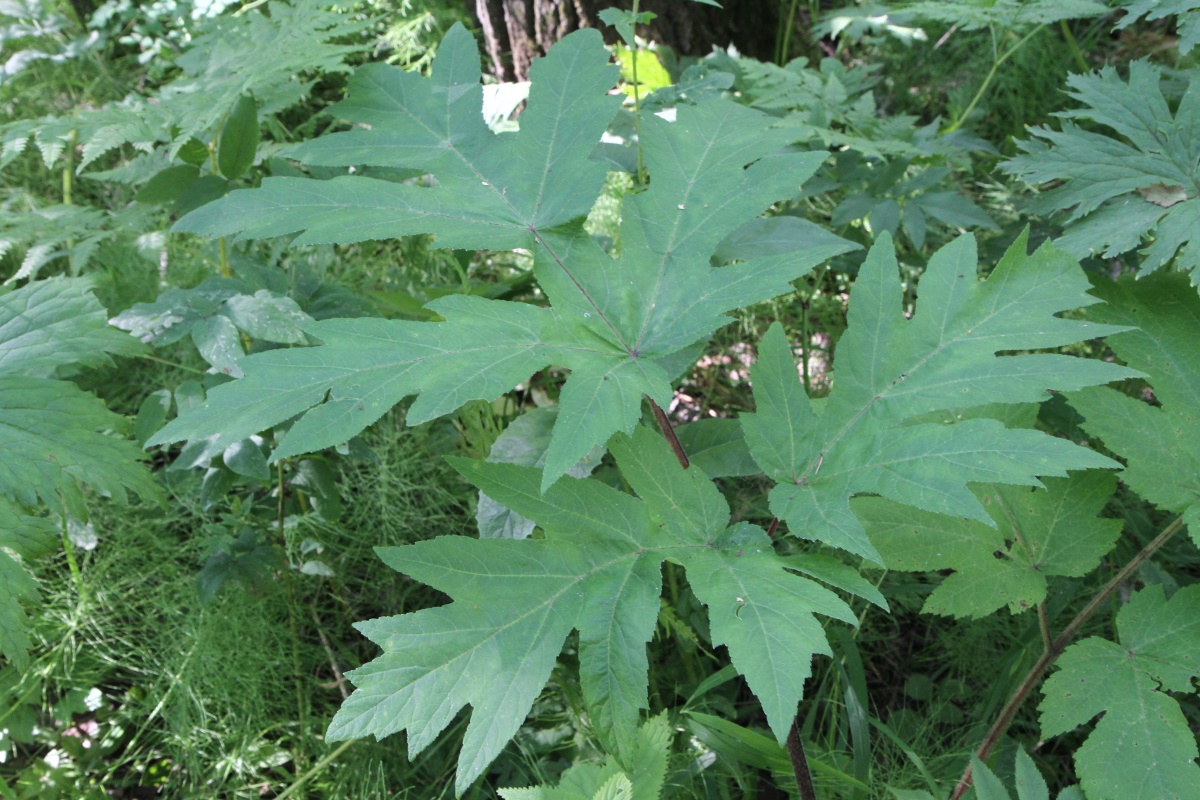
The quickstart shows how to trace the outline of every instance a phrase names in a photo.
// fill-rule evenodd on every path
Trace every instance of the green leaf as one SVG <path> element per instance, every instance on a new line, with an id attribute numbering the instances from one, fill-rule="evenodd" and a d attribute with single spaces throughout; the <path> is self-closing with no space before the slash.
<path id="1" fill-rule="evenodd" d="M 199 178 L 200 174 L 198 167 L 190 164 L 185 164 L 168 167 L 157 173 L 141 188 L 135 196 L 135 201 L 152 204 L 159 204 L 175 201 L 187 188 L 190 184 Z"/>
<path id="2" fill-rule="evenodd" d="M 496 463 L 509 463 L 532 467 L 544 467 L 554 424 L 558 414 L 558 406 L 550 406 L 531 410 L 512 421 L 494 442 L 487 460 Z M 481 538 L 528 538 L 536 524 L 480 492 L 475 516 Z M 598 446 L 566 474 L 578 478 L 588 477 L 599 465 L 605 451 Z"/>
<path id="3" fill-rule="evenodd" d="M 55 549 L 58 536 L 53 520 L 29 515 L 8 501 L 0 499 L 0 652 L 19 670 L 24 672 L 28 666 L 29 639 L 25 631 L 27 620 L 20 604 L 37 601 L 37 583 L 16 559 L 9 555 L 4 548 L 8 548 L 22 560 L 31 560 L 45 556 Z"/>
<path id="4" fill-rule="evenodd" d="M 998 357 L 996 352 L 1056 347 L 1121 329 L 1057 318 L 1056 313 L 1098 302 L 1084 292 L 1089 286 L 1077 263 L 1048 245 L 1027 256 L 1024 235 L 1013 245 L 986 281 L 978 282 L 974 239 L 965 235 L 934 254 L 920 283 L 920 302 L 911 321 L 901 313 L 902 289 L 891 240 L 884 233 L 870 252 L 851 294 L 848 327 L 837 348 L 832 392 L 818 413 L 803 391 L 787 339 L 778 323 L 764 337 L 752 375 L 757 412 L 741 416 L 750 450 L 761 467 L 778 484 L 770 494 L 771 509 L 797 536 L 822 541 L 876 561 L 881 558 L 850 509 L 849 496 L 868 492 L 919 509 L 995 524 L 966 484 L 984 482 L 1039 486 L 1038 475 L 1065 475 L 1066 470 L 1114 466 L 1114 462 L 1095 453 L 1032 430 L 1011 430 L 996 420 L 976 418 L 948 424 L 916 421 L 932 411 L 991 404 L 1041 401 L 1048 389 L 1064 390 L 1106 382 L 1131 373 L 1115 365 L 1058 355 L 1032 354 Z"/>
<path id="5" fill-rule="evenodd" d="M 655 17 L 655 13 L 643 11 L 635 15 L 632 11 L 615 8 L 603 8 L 598 13 L 598 17 L 606 24 L 615 28 L 623 41 L 630 48 L 636 49 L 638 45 L 635 37 L 635 25 L 650 23 Z"/>
<path id="6" fill-rule="evenodd" d="M 145 350 L 137 341 L 108 325 L 104 308 L 91 292 L 93 282 L 88 279 L 55 278 L 30 283 L 22 288 L 0 296 L 0 374 L 16 374 L 49 377 L 60 367 L 68 365 L 91 367 L 112 364 L 110 354 L 128 356 L 141 354 Z"/>
<path id="7" fill-rule="evenodd" d="M 28 513 L 41 503 L 58 513 L 86 519 L 83 487 L 124 501 L 128 489 L 155 500 L 161 491 L 139 460 L 139 450 L 133 442 L 108 434 L 127 430 L 127 420 L 107 410 L 101 401 L 68 382 L 52 378 L 61 367 L 111 364 L 110 354 L 132 355 L 142 352 L 141 344 L 107 324 L 105 310 L 91 293 L 91 280 L 57 278 L 33 283 L 0 296 L 0 652 L 21 670 L 26 668 L 29 643 L 21 603 L 37 599 L 36 582 L 3 547 L 25 561 L 46 555 L 54 546 L 56 531 L 52 521 Z"/>
<path id="8" fill-rule="evenodd" d="M 757 475 L 760 471 L 749 451 L 741 425 L 734 419 L 703 419 L 682 425 L 676 429 L 676 434 L 691 462 L 711 478 Z"/>
<path id="9" fill-rule="evenodd" d="M 417 425 L 476 399 L 491 400 L 552 363 L 570 368 L 542 477 L 546 488 L 617 431 L 629 432 L 640 418 L 643 395 L 665 405 L 671 392 L 666 365 L 727 322 L 726 311 L 791 291 L 790 282 L 850 243 L 825 238 L 799 250 L 783 248 L 722 267 L 710 263 L 718 246 L 774 202 L 793 195 L 827 155 L 788 149 L 789 136 L 764 115 L 721 99 L 679 108 L 676 123 L 650 116 L 641 130 L 651 187 L 624 200 L 618 257 L 604 252 L 581 225 L 603 183 L 605 168 L 589 158 L 620 102 L 607 94 L 615 78 L 597 32 L 584 30 L 566 37 L 533 67 L 529 101 L 516 134 L 495 135 L 481 120 L 478 55 L 469 33 L 456 26 L 442 42 L 430 79 L 381 64 L 359 71 L 337 112 L 360 127 L 304 143 L 292 154 L 314 166 L 365 165 L 418 169 L 436 176 L 436 186 L 406 185 L 352 175 L 325 181 L 291 178 L 267 179 L 260 189 L 238 191 L 185 217 L 177 229 L 218 235 L 273 236 L 302 231 L 296 242 L 342 241 L 432 232 L 446 248 L 525 248 L 534 254 L 536 279 L 553 306 L 548 309 L 474 297 L 445 297 L 426 306 L 445 321 L 330 320 L 301 326 L 324 346 L 256 355 L 237 362 L 247 378 L 214 390 L 204 405 L 170 423 L 150 444 L 209 436 L 217 430 L 226 444 L 300 415 L 272 457 L 281 458 L 345 442 L 406 396 L 418 394 L 406 418 Z"/>
<path id="10" fill-rule="evenodd" d="M 1108 303 L 1088 311 L 1089 320 L 1137 327 L 1109 338 L 1107 342 L 1127 365 L 1146 372 L 1157 406 L 1108 388 L 1092 388 L 1070 395 L 1069 402 L 1084 418 L 1082 428 L 1127 461 L 1121 479 L 1143 498 L 1168 511 L 1184 514 L 1193 540 L 1200 544 L 1200 369 L 1200 299 L 1182 275 L 1154 275 L 1141 280 L 1099 281 L 1094 292 Z"/>
<path id="11" fill-rule="evenodd" d="M 243 95 L 238 98 L 222 128 L 219 139 L 217 162 L 220 172 L 226 179 L 233 180 L 242 176 L 253 164 L 258 145 L 259 135 L 258 112 L 257 105 L 252 97 Z"/>
<path id="12" fill-rule="evenodd" d="M 986 484 L 973 488 L 990 518 L 987 523 L 910 509 L 880 497 L 856 498 L 851 506 L 889 569 L 904 571 L 929 571 L 954 570 L 926 599 L 923 612 L 979 619 L 1007 605 L 1015 615 L 1045 601 L 1049 576 L 1081 577 L 1095 568 L 1116 543 L 1123 527 L 1119 521 L 1098 517 L 1116 488 L 1116 479 L 1111 473 L 1083 472 L 1066 479 L 1045 478 L 1045 490 Z"/>
<path id="13" fill-rule="evenodd" d="M 1178 257 L 1179 266 L 1193 274 L 1193 284 L 1200 275 L 1200 243 L 1193 239 L 1200 213 L 1200 140 L 1192 133 L 1200 118 L 1200 83 L 1193 81 L 1173 116 L 1160 89 L 1160 70 L 1145 60 L 1131 62 L 1128 83 L 1110 66 L 1095 74 L 1068 77 L 1069 95 L 1083 104 L 1081 108 L 1058 113 L 1066 119 L 1082 118 L 1110 130 L 1110 134 L 1084 129 L 1065 121 L 1058 132 L 1041 126 L 1030 130 L 1035 138 L 1017 144 L 1026 153 L 1004 163 L 1003 169 L 1033 184 L 1053 182 L 1059 185 L 1041 193 L 1031 209 L 1037 214 L 1069 209 L 1067 234 L 1072 254 L 1081 257 L 1093 252 L 1115 257 L 1136 245 L 1136 236 L 1130 237 L 1127 218 L 1154 220 L 1136 222 L 1135 229 L 1153 230 L 1155 238 L 1140 269 L 1148 272 L 1159 268 Z M 1166 189 L 1182 200 L 1166 208 L 1142 198 L 1155 189 Z M 1119 215 L 1120 224 L 1113 224 L 1113 215 Z"/>
<path id="14" fill-rule="evenodd" d="M 1084 792 L 1090 800 L 1156 800 L 1192 797 L 1200 783 L 1196 739 L 1177 701 L 1165 692 L 1193 692 L 1200 665 L 1195 655 L 1200 649 L 1200 586 L 1185 587 L 1166 600 L 1161 586 L 1151 586 L 1137 593 L 1117 614 L 1119 644 L 1093 637 L 1070 646 L 1058 661 L 1059 670 L 1045 682 L 1040 710 L 1043 735 L 1050 736 L 1065 733 L 1103 713 L 1103 717 L 1076 754 L 1076 766 Z"/>
<path id="15" fill-rule="evenodd" d="M 830 591 L 788 571 L 789 564 L 775 555 L 763 530 L 741 523 L 729 529 L 729 510 L 716 487 L 698 469 L 681 470 L 662 438 L 640 426 L 631 438 L 617 437 L 612 446 L 618 465 L 640 500 L 593 480 L 563 479 L 542 493 L 539 471 L 514 465 L 454 460 L 454 465 L 484 492 L 540 525 L 547 534 L 540 540 L 441 538 L 378 552 L 390 566 L 451 595 L 451 605 L 360 624 L 358 629 L 385 649 L 383 655 L 349 675 L 358 688 L 331 723 L 328 738 L 381 737 L 406 728 L 412 755 L 429 745 L 466 703 L 474 707 L 460 756 L 457 786 L 460 792 L 480 775 L 520 725 L 546 681 L 569 630 L 579 629 L 580 679 L 592 726 L 609 752 L 626 765 L 638 756 L 637 719 L 647 704 L 647 647 L 658 617 L 662 560 L 669 557 L 683 564 L 696 595 L 708 607 L 714 643 L 728 645 L 733 662 L 762 701 L 776 738 L 782 742 L 795 714 L 813 653 L 830 653 L 815 612 L 854 623 L 852 611 Z"/>
<path id="16" fill-rule="evenodd" d="M 670 752 L 671 730 L 665 713 L 647 720 L 640 728 L 633 762 L 628 772 L 621 772 L 618 763 L 610 757 L 600 766 L 580 762 L 564 772 L 558 786 L 554 788 L 543 786 L 522 789 L 502 788 L 498 792 L 504 800 L 590 800 L 615 778 L 622 777 L 628 782 L 628 796 L 633 800 L 658 800 L 665 781 Z"/>
<path id="17" fill-rule="evenodd" d="M 1200 41 L 1200 4 L 1199 0 L 1124 0 L 1120 4 L 1126 13 L 1113 28 L 1117 30 L 1123 29 L 1142 19 L 1151 22 L 1171 16 L 1177 16 L 1176 25 L 1178 36 L 1178 47 L 1181 55 L 1187 55 Z"/>
<path id="18" fill-rule="evenodd" d="M 919 19 L 956 25 L 963 30 L 972 30 L 992 26 L 1008 31 L 1067 20 L 1087 18 L 1107 15 L 1110 10 L 1104 3 L 1093 0 L 930 0 L 904 5 L 903 14 Z"/>

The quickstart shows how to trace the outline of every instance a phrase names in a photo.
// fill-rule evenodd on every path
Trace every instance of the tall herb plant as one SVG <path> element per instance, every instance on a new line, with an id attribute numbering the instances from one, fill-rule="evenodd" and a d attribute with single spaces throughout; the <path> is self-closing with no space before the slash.
<path id="1" fill-rule="evenodd" d="M 1030 409 L 1053 391 L 1077 398 L 1086 425 L 1127 430 L 1122 395 L 1100 384 L 1161 376 L 1130 353 L 1129 366 L 1044 351 L 1131 331 L 1136 321 L 1118 312 L 1074 312 L 1100 302 L 1074 259 L 1047 243 L 1031 253 L 1022 236 L 982 281 L 974 241 L 961 236 L 934 254 L 920 279 L 916 308 L 909 310 L 890 236 L 878 235 L 850 293 L 848 327 L 836 350 L 832 394 L 815 401 L 803 390 L 785 329 L 774 325 L 761 342 L 752 377 L 757 410 L 739 420 L 750 457 L 772 482 L 770 530 L 736 520 L 708 475 L 693 465 L 665 413 L 672 383 L 730 311 L 792 291 L 790 283 L 849 244 L 764 237 L 789 218 L 756 216 L 795 194 L 827 156 L 791 148 L 792 135 L 769 117 L 717 97 L 678 104 L 674 123 L 646 115 L 637 142 L 649 187 L 625 198 L 617 243 L 608 252 L 582 228 L 602 186 L 605 168 L 592 154 L 617 109 L 608 93 L 615 77 L 595 32 L 567 36 L 537 67 L 519 133 L 495 134 L 481 119 L 478 52 L 464 29 L 454 29 L 443 43 L 428 79 L 381 65 L 360 70 L 337 113 L 358 127 L 297 145 L 287 155 L 313 167 L 385 167 L 433 176 L 416 184 L 351 175 L 331 179 L 274 178 L 195 210 L 176 230 L 249 239 L 298 233 L 296 243 L 341 242 L 432 232 L 443 247 L 527 250 L 545 305 L 449 296 L 428 305 L 442 321 L 331 320 L 300 325 L 320 345 L 261 353 L 238 361 L 246 377 L 219 387 L 150 440 L 150 445 L 202 439 L 222 445 L 292 421 L 271 458 L 279 460 L 344 442 L 409 395 L 410 425 L 447 414 L 471 400 L 490 400 L 546 368 L 569 370 L 542 467 L 456 460 L 455 467 L 488 496 L 540 526 L 543 535 L 528 540 L 445 537 L 379 552 L 392 567 L 449 595 L 450 604 L 359 625 L 384 654 L 350 675 L 357 687 L 327 732 L 334 739 L 407 732 L 411 755 L 428 747 L 466 704 L 472 706 L 455 785 L 461 793 L 483 774 L 529 713 L 572 629 L 578 631 L 579 678 L 593 731 L 624 772 L 635 772 L 641 714 L 648 708 L 646 647 L 658 618 L 663 564 L 682 569 L 707 613 L 713 644 L 723 645 L 759 701 L 777 741 L 789 749 L 803 793 L 811 791 L 795 721 L 811 659 L 832 653 L 816 614 L 854 624 L 858 619 L 835 590 L 887 607 L 858 569 L 878 565 L 959 571 L 929 600 L 929 610 L 961 616 L 1037 609 L 1046 650 L 979 752 L 985 758 L 1037 681 L 1111 592 L 1181 525 L 1173 522 L 1060 633 L 1051 632 L 1046 613 L 1047 577 L 1087 574 L 1115 544 L 1114 527 L 1093 518 L 1115 486 L 1103 471 L 1122 466 L 1104 454 L 1036 430 Z M 1132 749 L 1130 757 L 1101 763 L 1086 747 L 1078 763 L 1089 798 L 1176 796 L 1197 771 L 1174 699 L 1148 686 L 1123 713 L 1148 737 L 1108 744 Z M 1170 601 L 1146 589 L 1121 644 L 1148 659 L 1127 669 L 1131 686 L 1149 675 L 1184 689 L 1192 662 L 1179 649 L 1168 681 L 1160 648 L 1187 648 L 1190 634 L 1169 625 L 1192 594 Z M 1105 709 L 1055 691 L 1093 669 L 1082 653 L 1097 642 L 1076 644 L 1047 688 L 1042 724 L 1054 734 Z M 612 454 L 624 488 L 566 474 L 601 445 Z M 1175 772 L 1131 754 L 1149 742 L 1179 741 Z M 857 569 L 781 544 L 783 533 L 844 553 Z M 1064 516 L 1067 506 L 1092 533 L 1082 550 Z M 1186 489 L 1165 507 L 1186 512 L 1196 495 Z M 1101 724 L 1095 749 L 1104 749 L 1112 726 Z"/>

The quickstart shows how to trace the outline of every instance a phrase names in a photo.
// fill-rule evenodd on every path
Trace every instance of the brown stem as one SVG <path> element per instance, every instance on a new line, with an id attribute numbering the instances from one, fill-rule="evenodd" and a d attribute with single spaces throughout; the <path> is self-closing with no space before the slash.
<path id="1" fill-rule="evenodd" d="M 682 467 L 686 470 L 690 465 L 690 461 L 679 440 L 669 419 L 661 407 L 652 399 L 652 398 L 646 396 L 657 422 L 664 436 Z"/>
<path id="2" fill-rule="evenodd" d="M 799 715 L 797 715 L 792 724 L 786 740 L 786 749 L 792 765 L 801 800 L 818 800 L 816 795 L 799 730 Z"/>
<path id="3" fill-rule="evenodd" d="M 1153 541 L 1148 544 L 1127 564 L 1123 567 L 1049 645 L 1027 674 L 997 718 L 977 751 L 977 756 L 981 762 L 987 759 L 1006 731 L 1021 706 L 1039 682 L 1044 672 L 1062 653 L 1079 632 L 1087 621 L 1136 571 L 1155 552 L 1183 527 L 1183 520 L 1180 516 L 1167 526 Z M 972 770 L 968 764 L 950 799 L 959 800 L 972 784 Z"/>

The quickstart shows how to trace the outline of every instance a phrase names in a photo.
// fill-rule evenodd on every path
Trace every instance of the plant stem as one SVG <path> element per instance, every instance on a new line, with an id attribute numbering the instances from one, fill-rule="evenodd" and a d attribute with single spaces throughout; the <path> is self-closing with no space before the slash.
<path id="1" fill-rule="evenodd" d="M 285 502 L 285 484 L 283 470 L 283 459 L 277 463 L 277 478 L 279 498 L 277 516 L 277 532 L 284 559 L 283 574 L 287 601 L 292 650 L 293 681 L 295 688 L 297 704 L 297 721 L 299 728 L 299 745 L 295 761 L 297 776 L 303 767 L 305 756 L 306 732 L 306 717 L 304 684 L 299 651 L 299 636 L 291 565 L 287 550 L 284 522 Z"/>
<path id="2" fill-rule="evenodd" d="M 787 21 L 783 28 L 781 45 L 777 48 L 776 59 L 777 64 L 782 67 L 786 64 L 789 53 L 790 38 L 794 24 L 799 0 L 792 0 L 787 17 Z"/>
<path id="3" fill-rule="evenodd" d="M 141 358 L 185 371 L 200 375 L 206 374 L 204 370 L 184 365 L 179 363 L 164 359 L 152 355 L 142 354 Z"/>
<path id="4" fill-rule="evenodd" d="M 818 800 L 816 795 L 799 730 L 799 715 L 797 714 L 793 721 L 786 740 L 786 750 L 791 761 L 801 800 Z"/>
<path id="5" fill-rule="evenodd" d="M 1049 645 L 1031 668 L 989 730 L 976 753 L 981 762 L 985 761 L 999 742 L 1021 706 L 1039 682 L 1044 672 L 1062 653 L 1090 618 L 1136 571 L 1155 552 L 1183 527 L 1182 517 L 1178 517 L 1165 528 L 1153 541 L 1148 544 L 1108 582 Z M 971 785 L 973 772 L 968 764 L 950 799 L 959 800 Z"/>
<path id="6" fill-rule="evenodd" d="M 322 771 L 352 745 L 358 740 L 352 739 L 344 742 L 335 750 L 324 757 L 306 773 L 280 794 L 276 796 L 276 800 L 284 800 L 300 790 L 313 778 Z"/>
<path id="7" fill-rule="evenodd" d="M 690 465 L 690 461 L 679 440 L 666 414 L 653 399 L 647 396 L 648 401 L 657 422 L 664 436 L 667 440 L 672 450 L 682 467 L 686 470 Z"/>
<path id="8" fill-rule="evenodd" d="M 1000 66 L 1018 50 L 1031 38 L 1042 29 L 1044 25 L 1038 25 L 1014 45 L 996 58 L 987 76 L 968 105 L 949 126 L 942 130 L 943 134 L 951 133 L 959 129 L 980 101 L 998 72 Z"/>
<path id="9" fill-rule="evenodd" d="M 62 172 L 62 186 L 63 204 L 67 206 L 73 205 L 73 160 L 77 139 L 77 132 L 73 129 L 69 134 L 67 143 L 64 153 L 64 164 Z M 73 251 L 75 245 L 74 238 L 67 239 L 67 247 L 69 251 Z M 72 275 L 77 274 L 77 269 L 72 256 L 71 271 Z"/>
<path id="10" fill-rule="evenodd" d="M 634 18 L 633 26 L 632 59 L 633 94 L 635 103 L 635 129 L 637 140 L 636 144 L 637 158 L 637 166 L 636 185 L 645 186 L 645 171 L 642 146 L 640 94 L 638 75 L 638 52 L 636 26 L 636 21 L 639 11 L 640 0 L 634 0 L 632 7 L 632 14 Z"/>
<path id="11" fill-rule="evenodd" d="M 73 581 L 75 584 L 80 604 L 86 604 L 88 599 L 87 592 L 78 563 L 74 554 L 74 546 L 70 539 L 68 531 L 67 512 L 64 504 L 60 517 L 61 521 L 61 535 L 65 554 Z"/>
<path id="12" fill-rule="evenodd" d="M 1077 64 L 1083 74 L 1089 72 L 1089 67 L 1069 26 L 1066 20 L 1060 20 L 1060 28 L 1064 38 L 1071 50 Z"/>

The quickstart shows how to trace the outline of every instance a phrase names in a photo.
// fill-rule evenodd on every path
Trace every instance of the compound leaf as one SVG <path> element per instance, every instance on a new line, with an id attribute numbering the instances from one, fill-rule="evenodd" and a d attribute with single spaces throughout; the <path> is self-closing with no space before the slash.
<path id="1" fill-rule="evenodd" d="M 1070 395 L 1070 404 L 1085 417 L 1081 427 L 1127 461 L 1121 477 L 1138 495 L 1166 510 L 1183 514 L 1194 541 L 1200 543 L 1200 362 L 1200 299 L 1181 275 L 1162 274 L 1142 279 L 1098 282 L 1094 293 L 1108 302 L 1087 312 L 1090 320 L 1136 327 L 1106 340 L 1120 358 L 1130 366 L 1145 372 L 1158 405 L 1152 405 L 1107 387 L 1093 387 Z"/>
<path id="2" fill-rule="evenodd" d="M 204 405 L 168 424 L 151 445 L 222 433 L 222 441 L 238 440 L 301 414 L 273 456 L 279 458 L 342 443 L 406 396 L 418 394 L 407 419 L 413 424 L 450 412 L 472 399 L 492 399 L 552 363 L 570 368 L 542 475 L 546 488 L 617 431 L 629 432 L 640 418 L 643 395 L 665 405 L 670 393 L 668 360 L 727 322 L 726 311 L 791 291 L 790 281 L 853 244 L 829 236 L 747 258 L 736 234 L 775 201 L 792 196 L 827 155 L 789 150 L 790 135 L 762 113 L 719 99 L 679 108 L 677 122 L 648 117 L 642 128 L 645 163 L 652 178 L 649 190 L 628 197 L 622 212 L 620 255 L 607 254 L 581 227 L 605 177 L 605 166 L 589 158 L 620 102 L 607 94 L 616 76 L 596 31 L 581 31 L 564 38 L 533 69 L 529 100 L 517 134 L 494 134 L 480 118 L 479 57 L 469 33 L 456 26 L 441 45 L 430 79 L 380 64 L 357 73 L 340 114 L 363 127 L 317 139 L 296 148 L 294 155 L 313 164 L 401 167 L 430 172 L 436 186 L 405 185 L 353 175 L 326 181 L 292 178 L 267 180 L 260 189 L 237 191 L 184 217 L 177 229 L 217 235 L 270 236 L 302 231 L 297 242 L 340 241 L 431 232 L 447 247 L 523 248 L 533 253 L 535 275 L 552 309 L 478 298 L 442 298 L 429 306 L 444 322 L 328 321 L 301 326 L 325 346 L 252 356 L 238 362 L 246 378 L 214 389 Z M 714 253 L 734 254 L 737 264 L 713 267 Z"/>
<path id="3" fill-rule="evenodd" d="M 1188 586 L 1166 600 L 1161 586 L 1151 586 L 1137 593 L 1117 615 L 1118 644 L 1094 636 L 1070 646 L 1058 661 L 1059 671 L 1046 681 L 1040 710 L 1043 735 L 1050 736 L 1066 732 L 1104 714 L 1075 756 L 1082 787 L 1090 800 L 1182 800 L 1193 796 L 1200 780 L 1196 739 L 1177 701 L 1165 692 L 1193 692 L 1195 677 L 1200 674 L 1200 586 Z"/>
<path id="4" fill-rule="evenodd" d="M 869 493 L 924 510 L 995 524 L 967 483 L 982 482 L 1040 486 L 1037 475 L 1065 475 L 1067 469 L 1115 466 L 1111 459 L 1033 430 L 1010 429 L 993 419 L 968 419 L 951 424 L 923 422 L 914 418 L 934 411 L 996 403 L 1037 402 L 1048 390 L 1095 385 L 1132 373 L 1114 365 L 1060 355 L 1030 354 L 997 357 L 998 352 L 1056 347 L 1121 329 L 1056 318 L 1058 312 L 1093 304 L 1085 277 L 1073 259 L 1047 245 L 1027 256 L 1024 235 L 1012 246 L 986 281 L 977 280 L 974 238 L 965 235 L 934 254 L 921 281 L 917 312 L 911 321 L 901 313 L 902 288 L 890 237 L 882 234 L 868 255 L 851 295 L 847 331 L 837 347 L 832 393 L 818 410 L 804 393 L 782 328 L 775 324 L 764 338 L 752 377 L 758 412 L 741 417 L 749 445 L 761 468 L 778 484 L 769 495 L 772 510 L 797 536 L 819 540 L 874 560 L 881 559 L 849 507 L 851 494 Z"/>
<path id="5" fill-rule="evenodd" d="M 813 653 L 830 653 L 816 613 L 854 623 L 854 614 L 833 592 L 789 571 L 788 561 L 775 555 L 765 531 L 742 522 L 729 528 L 729 509 L 717 488 L 697 469 L 682 470 L 661 437 L 639 426 L 631 437 L 618 436 L 611 446 L 619 467 L 639 499 L 591 479 L 564 478 L 542 492 L 540 471 L 519 465 L 455 460 L 455 467 L 484 492 L 540 525 L 547 532 L 543 540 L 443 538 L 378 551 L 389 565 L 452 596 L 450 605 L 360 624 L 358 629 L 385 649 L 383 655 L 349 675 L 358 688 L 336 716 L 327 735 L 333 740 L 408 730 L 410 752 L 414 755 L 435 739 L 465 703 L 473 708 L 461 752 L 456 786 L 460 793 L 482 773 L 516 731 L 544 685 L 569 631 L 579 629 L 580 682 L 592 724 L 607 749 L 625 766 L 637 761 L 639 713 L 648 706 L 646 647 L 658 619 L 662 560 L 670 557 L 684 566 L 698 598 L 709 607 L 714 642 L 728 645 L 733 662 L 762 701 L 772 728 L 782 743 L 795 714 Z"/>
<path id="6" fill-rule="evenodd" d="M 1111 130 L 1114 135 L 1084 129 L 1065 121 L 1058 132 L 1041 126 L 1030 130 L 1035 138 L 1018 143 L 1025 154 L 1007 161 L 1002 168 L 1034 185 L 1054 181 L 1062 184 L 1041 193 L 1031 210 L 1038 214 L 1070 209 L 1065 245 L 1076 258 L 1093 253 L 1115 258 L 1135 246 L 1144 233 L 1155 237 L 1140 268 L 1146 272 L 1157 269 L 1178 257 L 1179 266 L 1193 274 L 1193 284 L 1200 275 L 1200 243 L 1193 238 L 1200 215 L 1200 140 L 1194 133 L 1200 122 L 1200 83 L 1192 82 L 1173 117 L 1159 86 L 1160 70 L 1145 60 L 1131 62 L 1128 83 L 1110 66 L 1095 74 L 1069 76 L 1070 95 L 1084 106 L 1058 115 L 1067 119 L 1083 118 Z"/>

